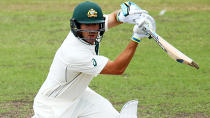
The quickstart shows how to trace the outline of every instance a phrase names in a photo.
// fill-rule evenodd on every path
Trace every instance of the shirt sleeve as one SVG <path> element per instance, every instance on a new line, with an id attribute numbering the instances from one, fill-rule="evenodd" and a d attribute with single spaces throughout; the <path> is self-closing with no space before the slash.
<path id="1" fill-rule="evenodd" d="M 108 15 L 104 15 L 105 19 L 105 32 L 109 31 L 108 30 Z"/>
<path id="2" fill-rule="evenodd" d="M 73 62 L 70 66 L 70 70 L 71 69 L 78 72 L 82 72 L 88 74 L 92 74 L 90 75 L 96 76 L 101 72 L 107 63 L 109 59 L 107 57 L 95 55 L 90 58 L 83 58 L 81 61 L 77 60 L 74 64 Z"/>

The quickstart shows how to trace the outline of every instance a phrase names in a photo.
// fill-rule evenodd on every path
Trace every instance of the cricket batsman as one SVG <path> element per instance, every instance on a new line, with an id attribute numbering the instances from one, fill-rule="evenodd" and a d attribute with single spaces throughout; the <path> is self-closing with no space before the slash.
<path id="1" fill-rule="evenodd" d="M 149 15 L 147 11 L 143 10 L 135 4 L 129 1 L 121 4 L 121 9 L 107 15 L 104 15 L 100 7 L 95 3 L 88 1 L 81 3 L 75 7 L 72 18 L 70 20 L 70 24 L 71 30 L 56 53 L 52 63 L 47 77 L 36 96 L 33 103 L 34 114 L 33 118 L 137 118 L 137 107 L 138 101 L 134 100 L 129 102 L 122 108 L 121 112 L 118 112 L 107 99 L 103 97 L 88 87 L 89 84 L 93 78 L 100 74 L 120 75 L 124 72 L 131 60 L 141 39 L 148 36 L 142 29 L 142 25 L 147 25 L 151 30 L 155 30 L 155 20 Z M 124 23 L 134 24 L 133 33 L 127 46 L 114 61 L 110 60 L 106 57 L 99 54 L 99 46 L 104 33 L 109 29 Z M 125 39 L 119 39 L 120 41 Z"/>

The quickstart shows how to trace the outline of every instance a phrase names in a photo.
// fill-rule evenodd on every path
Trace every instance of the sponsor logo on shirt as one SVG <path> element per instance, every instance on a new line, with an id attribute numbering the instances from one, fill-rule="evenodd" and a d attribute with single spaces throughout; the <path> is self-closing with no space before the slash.
<path id="1" fill-rule="evenodd" d="M 92 62 L 94 67 L 97 66 L 97 63 L 95 59 L 93 57 Z"/>

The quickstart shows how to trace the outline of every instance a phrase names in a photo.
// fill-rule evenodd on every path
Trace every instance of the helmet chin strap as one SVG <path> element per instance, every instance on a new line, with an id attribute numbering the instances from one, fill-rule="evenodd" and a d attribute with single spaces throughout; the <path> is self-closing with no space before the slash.
<path id="1" fill-rule="evenodd" d="M 102 36 L 101 37 L 98 33 L 98 35 L 93 45 L 94 45 L 95 45 L 95 52 L 97 56 L 99 53 L 99 47 Z M 88 45 L 92 45 L 93 44 L 91 44 L 88 42 L 86 41 L 89 39 L 94 39 L 96 38 L 80 38 L 78 37 L 79 40 L 83 43 Z"/>
<path id="2" fill-rule="evenodd" d="M 98 34 L 96 38 L 84 38 L 78 37 L 76 38 L 80 39 L 80 41 L 88 45 L 98 45 L 98 42 L 99 44 L 103 36 L 100 36 L 100 35 L 99 31 Z M 89 40 L 95 40 L 94 44 L 92 44 L 89 42 L 87 41 Z"/>
<path id="3" fill-rule="evenodd" d="M 95 52 L 97 56 L 99 53 L 99 42 L 97 41 L 95 41 Z"/>

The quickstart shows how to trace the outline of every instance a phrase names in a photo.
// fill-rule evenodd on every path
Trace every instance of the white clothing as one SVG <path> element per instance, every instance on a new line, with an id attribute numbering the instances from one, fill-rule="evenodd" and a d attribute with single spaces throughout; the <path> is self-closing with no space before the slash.
<path id="1" fill-rule="evenodd" d="M 33 118 L 119 118 L 119 112 L 115 110 L 111 103 L 106 99 L 89 88 L 87 88 L 82 95 L 72 102 L 70 101 L 56 100 L 52 98 L 41 96 L 35 98 L 34 107 L 35 114 Z"/>
<path id="2" fill-rule="evenodd" d="M 129 116 L 133 116 L 131 118 L 136 118 L 136 109 L 137 104 L 126 105 L 126 107 L 120 112 L 122 112 L 121 116 L 119 113 L 112 105 L 109 101 L 89 88 L 88 85 L 93 78 L 99 74 L 108 62 L 108 58 L 102 56 L 96 55 L 95 49 L 95 45 L 89 45 L 85 44 L 75 37 L 71 31 L 59 49 L 58 49 L 56 53 L 48 74 L 47 78 L 40 89 L 34 100 L 34 106 L 33 104 L 34 114 L 33 118 L 123 118 Z M 109 16 L 105 15 L 106 18 L 105 23 L 105 31 L 109 30 L 108 29 L 108 17 Z"/>
<path id="3" fill-rule="evenodd" d="M 72 32 L 70 32 L 59 49 L 58 49 L 56 53 L 48 74 L 47 78 L 40 89 L 34 100 L 34 104 L 33 106 L 35 115 L 32 117 L 37 118 L 115 118 L 119 117 L 119 112 L 116 111 L 110 102 L 89 88 L 88 85 L 93 78 L 99 74 L 108 62 L 108 58 L 102 56 L 96 55 L 95 49 L 95 45 L 88 45 L 83 43 L 78 39 L 74 36 Z M 106 32 L 108 27 L 107 22 L 107 15 L 105 22 Z"/>
<path id="4" fill-rule="evenodd" d="M 46 80 L 39 91 L 38 95 L 44 95 L 50 97 L 56 98 L 67 99 L 71 101 L 74 101 L 86 88 L 94 76 L 97 76 L 101 71 L 104 67 L 108 61 L 108 58 L 101 56 L 96 55 L 95 52 L 95 46 L 93 45 L 87 45 L 83 43 L 79 40 L 70 32 L 66 39 L 64 41 L 60 48 L 58 49 L 56 53 Z"/>

